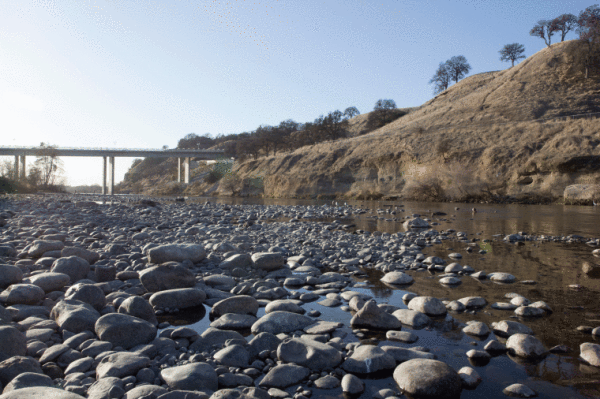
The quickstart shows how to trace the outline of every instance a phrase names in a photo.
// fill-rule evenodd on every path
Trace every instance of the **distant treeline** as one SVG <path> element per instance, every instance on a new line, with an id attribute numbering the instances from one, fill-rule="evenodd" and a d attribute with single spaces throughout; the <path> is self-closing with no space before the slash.
<path id="1" fill-rule="evenodd" d="M 290 119 L 283 121 L 276 126 L 261 125 L 254 131 L 235 134 L 221 135 L 212 138 L 209 134 L 201 135 L 190 133 L 178 141 L 177 149 L 204 149 L 215 147 L 225 150 L 225 156 L 239 159 L 256 158 L 262 155 L 276 154 L 283 151 L 292 151 L 303 146 L 316 144 L 320 142 L 341 139 L 349 136 L 349 120 L 359 114 L 357 107 L 349 107 L 343 112 L 336 110 L 320 116 L 312 122 L 300 123 Z M 376 102 L 374 109 L 368 116 L 365 130 L 363 134 L 381 127 L 405 115 L 406 111 L 397 109 L 394 101 L 381 99 Z"/>

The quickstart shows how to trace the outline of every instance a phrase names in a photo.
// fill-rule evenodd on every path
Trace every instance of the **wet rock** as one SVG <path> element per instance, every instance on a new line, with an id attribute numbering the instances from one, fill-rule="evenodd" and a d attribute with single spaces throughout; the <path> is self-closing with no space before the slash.
<path id="1" fill-rule="evenodd" d="M 467 323 L 468 325 L 461 330 L 466 334 L 481 337 L 487 336 L 490 332 L 489 328 L 488 327 L 485 323 L 477 321 L 472 321 Z"/>
<path id="2" fill-rule="evenodd" d="M 460 302 L 468 309 L 479 309 L 485 307 L 487 304 L 487 300 L 486 302 L 485 298 L 479 297 L 467 297 L 457 300 Z"/>
<path id="3" fill-rule="evenodd" d="M 452 286 L 453 285 L 458 285 L 462 283 L 462 282 L 459 278 L 453 277 L 444 277 L 439 280 L 440 284 Z"/>
<path id="4" fill-rule="evenodd" d="M 418 311 L 407 309 L 400 309 L 393 312 L 392 315 L 402 322 L 401 323 L 412 327 L 416 329 L 420 329 L 426 327 L 431 323 L 431 319 L 423 313 Z"/>
<path id="5" fill-rule="evenodd" d="M 309 368 L 291 364 L 282 364 L 274 367 L 266 374 L 259 384 L 261 386 L 267 387 L 284 388 L 302 381 L 309 376 L 310 372 Z"/>
<path id="6" fill-rule="evenodd" d="M 65 274 L 69 276 L 71 282 L 74 283 L 80 280 L 85 279 L 90 271 L 90 264 L 84 259 L 77 256 L 69 256 L 71 257 L 60 258 L 55 261 L 52 266 L 51 272 L 57 273 L 61 273 Z"/>
<path id="7" fill-rule="evenodd" d="M 342 360 L 340 351 L 331 346 L 311 339 L 303 338 L 294 338 L 282 342 L 277 349 L 277 356 L 279 360 L 288 363 L 292 363 L 309 368 L 316 371 L 330 368 L 334 368 L 340 364 Z"/>
<path id="8" fill-rule="evenodd" d="M 27 338 L 23 333 L 13 326 L 0 326 L 0 358 L 16 356 L 24 356 L 27 352 Z"/>
<path id="9" fill-rule="evenodd" d="M 445 363 L 436 360 L 426 359 L 414 359 L 403 363 L 396 367 L 393 377 L 398 385 L 403 391 L 416 398 L 425 398 L 454 399 L 460 397 L 462 389 L 462 381 L 458 373 Z"/>
<path id="10" fill-rule="evenodd" d="M 465 366 L 460 369 L 458 373 L 461 379 L 462 383 L 464 389 L 474 389 L 480 384 L 482 380 L 478 373 L 474 369 L 470 367 Z"/>
<path id="11" fill-rule="evenodd" d="M 287 333 L 302 329 L 315 323 L 315 321 L 309 317 L 294 313 L 277 311 L 267 314 L 262 317 L 252 326 L 251 330 L 254 335 L 263 332 L 268 332 L 274 334 Z"/>
<path id="12" fill-rule="evenodd" d="M 13 284 L 0 293 L 0 301 L 6 305 L 22 304 L 29 305 L 35 305 L 42 301 L 45 295 L 44 291 L 36 285 L 30 284 Z"/>
<path id="13" fill-rule="evenodd" d="M 495 340 L 491 340 L 485 345 L 484 350 L 485 350 L 492 353 L 497 352 L 505 352 L 507 349 L 505 345 Z"/>
<path id="14" fill-rule="evenodd" d="M 413 229 L 428 228 L 430 227 L 429 223 L 426 221 L 418 217 L 416 217 L 416 218 L 408 220 L 407 220 L 403 223 L 403 227 L 407 230 Z"/>
<path id="15" fill-rule="evenodd" d="M 150 343 L 156 336 L 157 328 L 152 324 L 139 318 L 123 314 L 115 313 L 110 313 L 99 318 L 96 323 L 94 330 L 100 339 L 112 343 L 115 347 L 119 346 L 125 349 L 129 349 L 138 345 Z"/>
<path id="16" fill-rule="evenodd" d="M 493 281 L 495 282 L 507 284 L 514 283 L 516 280 L 515 276 L 512 275 L 507 273 L 502 273 L 498 272 L 496 273 L 492 273 L 488 274 L 488 278 Z"/>
<path id="17" fill-rule="evenodd" d="M 169 264 L 167 265 L 156 266 L 143 270 L 139 275 L 139 279 L 146 290 L 150 292 L 155 292 L 180 288 L 193 288 L 196 282 L 194 274 L 188 269 L 178 264 Z"/>
<path id="18" fill-rule="evenodd" d="M 303 331 L 308 334 L 328 334 L 334 332 L 338 328 L 343 327 L 343 323 L 337 322 L 317 321 L 316 323 L 304 328 Z"/>
<path id="19" fill-rule="evenodd" d="M 520 323 L 508 320 L 504 320 L 492 325 L 493 329 L 493 332 L 497 335 L 501 337 L 508 337 L 512 335 L 517 333 L 533 335 L 533 331 L 528 327 Z"/>
<path id="20" fill-rule="evenodd" d="M 167 245 L 162 245 L 149 249 L 147 253 L 148 254 L 149 262 L 153 264 L 162 264 L 168 262 L 182 262 L 185 260 L 189 260 L 193 263 L 197 263 L 201 261 L 206 257 L 206 253 L 202 245 L 196 244 L 169 244 Z"/>
<path id="21" fill-rule="evenodd" d="M 406 285 L 411 284 L 415 281 L 411 276 L 406 274 L 402 272 L 391 272 L 386 274 L 385 274 L 381 281 L 388 284 L 397 285 Z"/>
<path id="22" fill-rule="evenodd" d="M 500 310 L 504 310 L 511 311 L 517 308 L 518 306 L 511 303 L 501 302 L 496 302 L 491 305 L 492 308 Z"/>
<path id="23" fill-rule="evenodd" d="M 259 303 L 254 297 L 246 295 L 237 295 L 232 297 L 221 300 L 214 304 L 210 312 L 210 315 L 217 318 L 224 315 L 233 313 L 238 314 L 246 314 L 256 316 L 259 307 Z"/>
<path id="24" fill-rule="evenodd" d="M 466 310 L 466 309 L 465 305 L 458 301 L 454 300 L 455 301 L 450 301 L 450 302 L 446 304 L 446 309 L 450 311 L 458 312 L 462 312 Z"/>
<path id="25" fill-rule="evenodd" d="M 60 389 L 49 387 L 32 387 L 13 391 L 0 395 L 0 399 L 21 399 L 25 398 L 30 399 L 50 399 L 48 398 L 57 399 L 83 399 L 84 397 L 77 394 L 73 393 Z"/>
<path id="26" fill-rule="evenodd" d="M 391 330 L 386 332 L 386 339 L 390 340 L 391 341 L 395 341 L 407 343 L 413 343 L 417 341 L 418 340 L 418 336 L 412 333 L 405 331 L 393 331 Z"/>
<path id="27" fill-rule="evenodd" d="M 350 323 L 352 327 L 361 327 L 384 330 L 397 329 L 395 330 L 401 329 L 402 323 L 395 317 L 387 313 L 377 306 L 376 300 L 369 300 L 352 318 Z"/>
<path id="28" fill-rule="evenodd" d="M 118 313 L 120 313 L 136 317 L 146 321 L 156 326 L 158 323 L 155 312 L 152 306 L 149 302 L 142 298 L 137 296 L 131 296 L 123 301 L 120 305 L 118 309 Z"/>
<path id="29" fill-rule="evenodd" d="M 200 362 L 180 366 L 172 367 L 161 370 L 160 374 L 170 389 L 177 390 L 183 390 L 200 391 L 208 389 L 215 392 L 218 388 L 218 378 L 215 369 L 207 363 Z"/>
<path id="30" fill-rule="evenodd" d="M 503 393 L 508 396 L 515 397 L 526 398 L 530 398 L 538 395 L 531 389 L 525 385 L 516 383 L 518 384 L 513 384 L 503 389 Z"/>
<path id="31" fill-rule="evenodd" d="M 147 367 L 150 363 L 150 359 L 146 356 L 128 352 L 118 352 L 109 355 L 103 358 L 98 365 L 96 369 L 97 378 L 100 379 L 108 377 L 113 377 L 122 378 L 130 375 L 134 375 L 143 368 Z"/>
<path id="32" fill-rule="evenodd" d="M 600 345 L 592 343 L 584 343 L 580 345 L 580 357 L 588 363 L 593 366 L 600 367 Z"/>
<path id="33" fill-rule="evenodd" d="M 68 288 L 65 294 L 65 300 L 78 300 L 89 304 L 95 309 L 99 311 L 103 309 L 106 305 L 106 298 L 103 291 L 98 287 L 94 285 L 88 284 L 75 284 Z"/>
<path id="34" fill-rule="evenodd" d="M 420 312 L 425 314 L 429 316 L 438 316 L 445 315 L 447 312 L 446 308 L 442 302 L 438 299 L 433 297 L 425 296 L 418 296 L 410 300 L 408 304 L 408 309 Z"/>
<path id="35" fill-rule="evenodd" d="M 200 306 L 206 300 L 206 295 L 204 291 L 194 288 L 181 288 L 179 289 L 173 289 L 161 291 L 153 294 L 150 298 L 150 304 L 154 307 L 164 309 L 164 308 L 175 309 L 173 308 L 184 309 Z"/>
<path id="36" fill-rule="evenodd" d="M 32 387 L 53 387 L 54 383 L 51 378 L 43 374 L 29 372 L 25 372 L 17 376 L 4 388 L 3 393 L 7 393 L 15 390 L 20 389 Z"/>
<path id="37" fill-rule="evenodd" d="M 542 357 L 547 354 L 547 350 L 539 340 L 533 336 L 527 334 L 517 333 L 510 336 L 506 342 L 506 346 L 510 353 L 525 358 L 537 358 Z"/>
<path id="38" fill-rule="evenodd" d="M 361 379 L 353 375 L 348 373 L 342 379 L 341 384 L 343 392 L 352 395 L 356 395 L 360 394 L 365 391 L 365 386 Z"/>
<path id="39" fill-rule="evenodd" d="M 76 333 L 79 333 L 87 330 L 93 332 L 96 321 L 100 318 L 100 313 L 94 309 L 91 305 L 77 300 L 62 300 L 55 305 L 50 313 L 50 317 L 56 321 L 60 328 Z"/>
<path id="40" fill-rule="evenodd" d="M 536 307 L 526 306 L 520 306 L 513 312 L 517 315 L 523 317 L 539 317 L 544 315 L 545 311 L 542 309 Z"/>
<path id="41" fill-rule="evenodd" d="M 393 356 L 377 346 L 371 345 L 361 345 L 355 349 L 354 353 L 348 358 L 344 362 L 341 367 L 346 371 L 350 373 L 367 374 L 373 373 L 382 370 L 394 368 L 396 365 L 396 361 Z"/>
<path id="42" fill-rule="evenodd" d="M 491 357 L 489 353 L 487 351 L 477 350 L 472 349 L 466 352 L 466 356 L 471 359 L 490 359 Z"/>
<path id="43" fill-rule="evenodd" d="M 401 363 L 413 359 L 435 359 L 435 355 L 430 353 L 414 349 L 401 348 L 396 346 L 382 346 L 381 349 L 385 352 L 393 357 L 397 363 Z"/>

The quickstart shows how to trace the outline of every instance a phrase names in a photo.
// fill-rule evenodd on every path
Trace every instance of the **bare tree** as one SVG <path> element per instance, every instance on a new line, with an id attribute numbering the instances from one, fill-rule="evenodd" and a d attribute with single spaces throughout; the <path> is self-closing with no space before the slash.
<path id="1" fill-rule="evenodd" d="M 549 48 L 551 44 L 551 37 L 553 36 L 554 32 L 551 27 L 552 21 L 545 20 L 541 20 L 531 29 L 530 34 L 532 36 L 539 37 L 543 39 Z"/>
<path id="2" fill-rule="evenodd" d="M 460 55 L 461 56 L 453 56 L 450 60 L 446 61 L 448 72 L 450 76 L 456 83 L 466 75 L 471 69 L 471 67 L 464 56 Z"/>
<path id="3" fill-rule="evenodd" d="M 517 43 L 511 43 L 513 44 L 508 44 L 503 47 L 499 52 L 501 56 L 500 61 L 511 61 L 513 67 L 515 60 L 522 59 L 526 58 L 523 54 L 525 50 L 524 45 Z"/>
<path id="4" fill-rule="evenodd" d="M 434 84 L 434 94 L 438 94 L 442 92 L 447 89 L 450 83 L 451 77 L 449 71 L 447 67 L 447 62 L 441 62 L 433 77 L 429 82 L 429 84 Z"/>
<path id="5" fill-rule="evenodd" d="M 578 25 L 578 21 L 576 16 L 572 14 L 564 14 L 554 19 L 550 23 L 549 30 L 552 32 L 561 32 L 561 42 L 563 42 L 568 32 L 576 29 Z"/>
<path id="6" fill-rule="evenodd" d="M 40 173 L 39 184 L 44 187 L 52 186 L 58 182 L 58 179 L 63 170 L 63 166 L 62 162 L 58 157 L 56 151 L 56 147 L 42 142 L 39 148 L 36 152 L 37 159 L 34 163 L 35 167 L 34 168 L 39 170 Z"/>
<path id="7" fill-rule="evenodd" d="M 579 32 L 579 39 L 587 44 L 588 51 L 585 60 L 585 77 L 588 79 L 589 69 L 594 67 L 598 68 L 600 64 L 600 8 L 597 4 L 589 7 L 580 13 L 578 20 Z"/>

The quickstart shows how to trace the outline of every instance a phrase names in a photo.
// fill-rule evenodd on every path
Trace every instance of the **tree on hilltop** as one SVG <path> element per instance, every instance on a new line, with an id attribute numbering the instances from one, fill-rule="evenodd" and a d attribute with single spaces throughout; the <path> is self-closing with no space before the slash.
<path id="1" fill-rule="evenodd" d="M 501 56 L 500 61 L 511 61 L 513 67 L 515 60 L 522 59 L 526 58 L 523 54 L 525 50 L 524 45 L 517 43 L 511 43 L 513 44 L 508 44 L 503 47 L 499 52 Z"/>
<path id="2" fill-rule="evenodd" d="M 461 56 L 453 56 L 450 60 L 446 61 L 448 72 L 450 76 L 456 83 L 466 75 L 471 69 L 471 67 L 464 56 L 460 55 Z"/>
<path id="3" fill-rule="evenodd" d="M 348 118 L 349 119 L 354 117 L 355 116 L 360 114 L 359 110 L 356 107 L 352 106 L 354 107 L 348 107 L 344 112 L 344 116 Z"/>
<path id="4" fill-rule="evenodd" d="M 451 77 L 448 69 L 447 62 L 441 62 L 433 77 L 429 82 L 429 84 L 434 84 L 434 94 L 438 94 L 442 92 L 447 89 L 450 83 Z"/>
<path id="5" fill-rule="evenodd" d="M 551 38 L 555 32 L 551 25 L 552 21 L 545 20 L 541 20 L 530 30 L 530 35 L 535 37 L 539 37 L 543 39 L 549 48 L 551 44 Z"/>
<path id="6" fill-rule="evenodd" d="M 563 42 L 565 38 L 567 33 L 571 31 L 576 29 L 578 25 L 577 18 L 572 14 L 564 14 L 554 19 L 550 22 L 549 29 L 552 32 L 561 32 L 561 42 Z"/>
<path id="7" fill-rule="evenodd" d="M 594 67 L 598 68 L 600 64 L 600 8 L 597 4 L 589 7 L 580 13 L 578 20 L 579 32 L 579 39 L 587 44 L 588 51 L 584 62 L 586 70 L 585 74 L 586 80 L 588 77 L 589 69 Z"/>

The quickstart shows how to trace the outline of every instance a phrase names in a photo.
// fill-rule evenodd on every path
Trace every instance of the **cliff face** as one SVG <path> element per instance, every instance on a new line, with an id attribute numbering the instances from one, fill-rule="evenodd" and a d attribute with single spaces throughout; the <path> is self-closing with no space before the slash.
<path id="1" fill-rule="evenodd" d="M 476 197 L 481 194 L 533 194 L 558 198 L 570 183 L 600 183 L 600 119 L 557 119 L 562 116 L 600 112 L 600 76 L 597 71 L 585 79 L 581 43 L 569 40 L 544 49 L 516 66 L 503 71 L 485 73 L 468 77 L 409 114 L 370 134 L 301 148 L 291 153 L 251 160 L 238 165 L 236 171 L 242 179 L 261 177 L 263 195 L 271 197 L 356 196 L 366 198 L 386 196 L 413 196 L 437 181 L 445 198 Z"/>
<path id="2" fill-rule="evenodd" d="M 470 76 L 399 119 L 371 133 L 333 142 L 327 142 L 300 148 L 295 151 L 238 163 L 234 167 L 235 178 L 215 184 L 207 184 L 199 181 L 184 190 L 189 194 L 215 193 L 220 194 L 263 195 L 269 197 L 342 197 L 375 198 L 400 196 L 424 199 L 461 199 L 497 195 L 561 197 L 566 186 L 572 184 L 600 184 L 600 119 L 564 119 L 565 115 L 600 113 L 600 73 L 594 69 L 586 80 L 583 59 L 585 46 L 577 41 L 566 41 L 544 49 L 512 68 Z M 367 118 L 367 114 L 358 116 L 351 121 L 354 130 L 359 131 Z M 153 181 L 148 175 L 143 181 Z"/>

